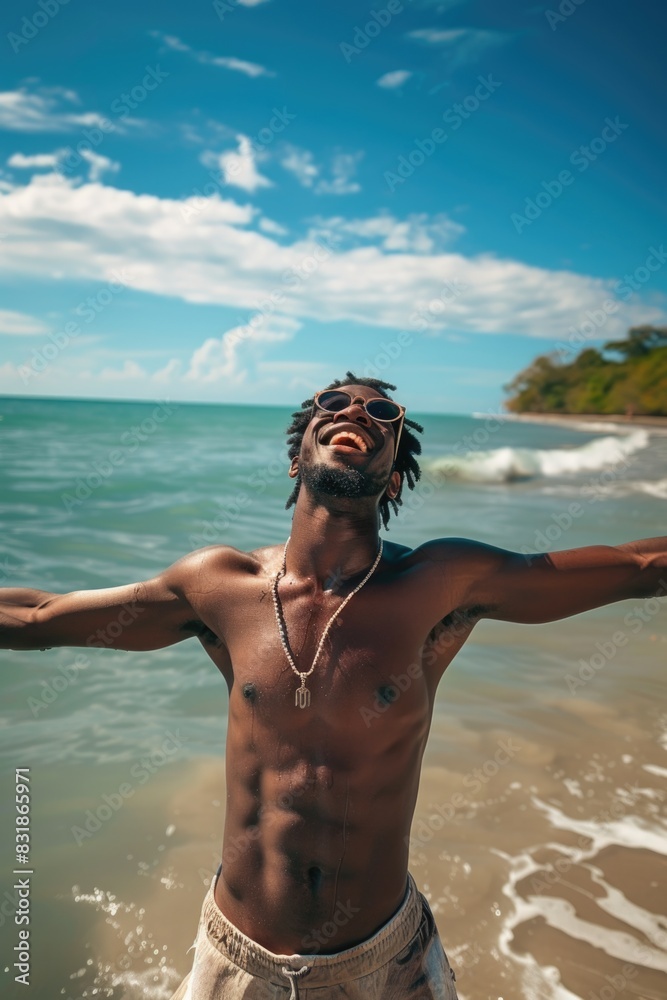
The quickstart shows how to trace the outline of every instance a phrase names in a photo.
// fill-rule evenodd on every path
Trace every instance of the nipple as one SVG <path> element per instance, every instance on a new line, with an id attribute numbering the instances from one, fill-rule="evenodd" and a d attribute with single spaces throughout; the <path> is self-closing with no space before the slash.
<path id="1" fill-rule="evenodd" d="M 243 684 L 242 692 L 245 699 L 249 701 L 254 702 L 256 697 L 256 689 L 254 684 L 250 683 Z"/>

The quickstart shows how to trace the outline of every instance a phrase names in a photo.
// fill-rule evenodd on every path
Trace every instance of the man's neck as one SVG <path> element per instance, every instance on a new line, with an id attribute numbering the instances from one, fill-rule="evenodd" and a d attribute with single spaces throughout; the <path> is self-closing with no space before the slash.
<path id="1" fill-rule="evenodd" d="M 377 504 L 374 498 L 353 499 L 311 497 L 302 487 L 296 504 L 287 556 L 287 574 L 299 580 L 313 580 L 317 589 L 334 589 L 345 580 L 368 569 L 377 555 L 379 544 Z"/>

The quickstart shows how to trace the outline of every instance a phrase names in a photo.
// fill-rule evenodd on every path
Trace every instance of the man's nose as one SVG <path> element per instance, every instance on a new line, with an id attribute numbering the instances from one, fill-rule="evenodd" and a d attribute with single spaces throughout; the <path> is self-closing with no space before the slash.
<path id="1" fill-rule="evenodd" d="M 358 422 L 365 426 L 369 427 L 372 425 L 372 421 L 364 407 L 364 398 L 359 396 L 352 400 L 348 406 L 341 410 L 336 412 L 333 419 L 334 423 L 338 419 L 342 419 L 354 422 Z"/>

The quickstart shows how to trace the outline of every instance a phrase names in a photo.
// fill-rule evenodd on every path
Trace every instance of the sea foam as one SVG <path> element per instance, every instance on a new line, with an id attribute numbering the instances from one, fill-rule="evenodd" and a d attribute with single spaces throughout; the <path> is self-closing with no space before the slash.
<path id="1" fill-rule="evenodd" d="M 642 428 L 627 435 L 621 436 L 608 435 L 572 448 L 538 449 L 507 446 L 488 450 L 481 450 L 463 455 L 445 455 L 429 462 L 430 472 L 443 478 L 475 482 L 497 483 L 544 477 L 553 477 L 600 469 L 620 463 L 629 455 L 646 447 L 649 442 L 649 433 Z"/>

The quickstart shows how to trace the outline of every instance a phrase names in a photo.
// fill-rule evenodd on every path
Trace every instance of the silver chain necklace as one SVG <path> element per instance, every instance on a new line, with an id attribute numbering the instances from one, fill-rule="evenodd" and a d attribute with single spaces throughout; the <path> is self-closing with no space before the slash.
<path id="1" fill-rule="evenodd" d="M 310 706 L 310 691 L 305 684 L 305 680 L 314 670 L 324 643 L 330 628 L 336 618 L 356 593 L 361 590 L 373 574 L 381 559 L 384 541 L 380 539 L 378 552 L 371 568 L 359 585 L 354 588 L 332 615 L 322 634 L 310 669 L 306 672 L 300 672 L 296 666 L 288 646 L 286 631 L 286 625 L 281 614 L 281 608 L 278 595 L 278 582 L 286 573 L 286 555 L 291 535 L 285 544 L 282 567 L 275 575 L 272 581 L 272 592 L 275 614 L 282 646 L 290 666 L 300 679 L 301 684 L 295 693 L 295 705 L 304 708 Z"/>

